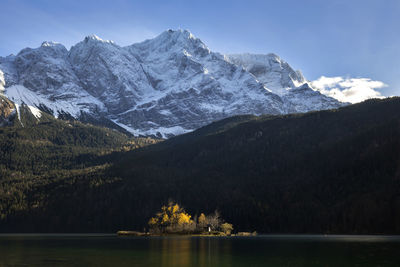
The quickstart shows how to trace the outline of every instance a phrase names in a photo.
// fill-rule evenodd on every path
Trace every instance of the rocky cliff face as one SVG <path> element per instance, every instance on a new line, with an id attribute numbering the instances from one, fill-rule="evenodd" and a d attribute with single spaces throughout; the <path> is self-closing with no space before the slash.
<path id="1" fill-rule="evenodd" d="M 0 126 L 5 126 L 11 124 L 11 122 L 15 115 L 15 111 L 16 109 L 14 104 L 9 100 L 5 97 L 0 94 Z"/>
<path id="2" fill-rule="evenodd" d="M 37 49 L 26 48 L 17 55 L 0 59 L 0 90 L 3 86 L 8 98 L 18 104 L 24 103 L 50 113 L 57 117 L 62 116 L 104 118 L 136 135 L 155 135 L 166 137 L 190 131 L 222 118 L 242 114 L 281 114 L 341 107 L 344 104 L 311 89 L 301 73 L 292 69 L 289 65 L 274 54 L 264 55 L 253 55 L 249 54 L 224 56 L 218 53 L 213 52 L 199 39 L 186 30 L 169 30 L 152 39 L 125 47 L 121 47 L 111 41 L 105 41 L 96 36 L 89 36 L 68 51 L 63 45 L 51 42 L 45 42 Z"/>
<path id="3" fill-rule="evenodd" d="M 273 92 L 280 95 L 286 94 L 293 88 L 300 86 L 306 82 L 306 80 L 300 71 L 293 70 L 288 63 L 284 61 L 278 56 L 272 53 L 267 55 L 253 54 L 246 54 L 226 55 L 227 60 L 233 63 L 241 66 L 247 71 L 254 75 L 258 81 L 262 83 Z"/>
<path id="4" fill-rule="evenodd" d="M 317 91 L 314 91 L 307 82 L 301 71 L 292 69 L 290 65 L 275 54 L 260 55 L 254 54 L 238 54 L 234 55 L 226 55 L 227 60 L 242 67 L 247 71 L 254 75 L 255 78 L 275 94 L 279 95 L 285 103 L 286 108 L 285 113 L 307 112 L 313 110 L 321 110 L 334 108 L 345 104 L 339 102 L 335 99 L 324 95 Z"/>

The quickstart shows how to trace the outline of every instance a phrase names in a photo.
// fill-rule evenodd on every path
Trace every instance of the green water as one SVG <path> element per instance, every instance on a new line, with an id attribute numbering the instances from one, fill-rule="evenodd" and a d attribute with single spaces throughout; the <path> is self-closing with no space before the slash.
<path id="1" fill-rule="evenodd" d="M 233 238 L 213 237 L 118 237 L 113 235 L 0 235 L 0 266 L 175 266 L 300 266 L 400 266 L 400 237 L 389 236 L 385 237 L 370 236 L 282 236 L 232 237 Z"/>

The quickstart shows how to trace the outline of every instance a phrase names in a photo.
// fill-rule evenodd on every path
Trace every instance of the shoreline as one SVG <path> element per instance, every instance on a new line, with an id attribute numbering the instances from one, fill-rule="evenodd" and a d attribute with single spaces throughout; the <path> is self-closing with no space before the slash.
<path id="1" fill-rule="evenodd" d="M 224 237 L 245 236 L 257 236 L 256 232 L 249 233 L 251 232 L 239 232 L 235 234 L 227 234 L 223 232 L 199 233 L 168 233 L 156 234 L 147 232 L 131 231 L 122 230 L 117 232 L 117 236 L 132 236 L 147 237 L 156 236 L 154 237 L 165 236 L 183 236 L 204 237 Z"/>
<path id="2" fill-rule="evenodd" d="M 285 241 L 296 240 L 321 241 L 331 242 L 338 241 L 361 242 L 400 242 L 400 235 L 392 234 L 259 234 L 256 236 L 249 236 L 247 237 L 259 238 L 267 238 L 271 240 L 281 240 Z M 115 233 L 0 233 L 0 238 L 20 238 L 24 237 L 29 238 L 69 238 L 67 237 L 76 238 L 82 238 L 86 237 L 88 238 L 109 237 L 107 238 L 116 237 L 123 237 L 114 232 Z M 239 236 L 234 234 L 230 236 L 207 235 L 195 234 L 186 235 L 182 234 L 168 234 L 164 235 L 148 235 L 143 237 L 245 237 L 247 236 Z M 125 237 L 131 237 L 134 235 L 126 235 Z"/>

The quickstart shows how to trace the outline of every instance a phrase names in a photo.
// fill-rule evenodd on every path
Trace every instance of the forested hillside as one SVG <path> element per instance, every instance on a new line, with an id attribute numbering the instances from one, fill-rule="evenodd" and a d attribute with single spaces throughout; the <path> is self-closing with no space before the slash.
<path id="1" fill-rule="evenodd" d="M 64 189 L 73 190 L 84 190 L 84 185 L 96 186 L 106 181 L 103 171 L 120 151 L 127 151 L 157 142 L 158 141 L 148 138 L 131 138 L 114 130 L 94 126 L 74 121 L 67 121 L 57 120 L 43 112 L 39 122 L 24 106 L 20 108 L 20 120 L 14 115 L 10 126 L 0 128 L 0 225 L 4 223 L 10 224 L 15 231 L 36 231 L 36 226 L 25 219 L 34 216 L 35 220 L 43 220 L 43 225 L 47 226 L 51 219 L 45 211 L 52 205 L 52 197 L 63 198 Z M 54 220 L 54 228 L 44 228 L 40 231 L 63 231 Z M 19 225 L 12 226 L 16 217 L 23 220 Z M 66 200 L 78 205 L 79 198 L 73 198 Z M 1 231 L 8 231 L 8 227 L 0 226 Z M 70 208 L 67 212 L 73 214 L 74 210 Z M 111 182 L 111 178 L 105 182 Z M 60 207 L 60 211 L 66 207 Z"/>
<path id="2" fill-rule="evenodd" d="M 53 160 L 60 158 L 63 163 L 54 163 L 51 171 L 36 170 L 41 165 L 32 164 L 29 168 L 28 159 L 17 165 L 13 159 L 7 165 L 3 163 L 14 148 L 2 149 L 1 210 L 1 231 L 113 232 L 122 229 L 143 230 L 148 220 L 160 206 L 172 199 L 185 206 L 192 215 L 202 211 L 210 213 L 218 209 L 223 217 L 241 231 L 247 230 L 270 233 L 400 233 L 400 98 L 382 100 L 371 100 L 335 110 L 280 116 L 248 116 L 234 117 L 213 123 L 194 132 L 169 139 L 157 144 L 138 149 L 108 153 L 92 152 L 100 147 L 115 147 L 116 140 L 124 140 L 121 135 L 111 131 L 115 136 L 97 138 L 91 143 L 85 143 L 82 150 L 75 155 L 69 143 L 51 143 L 67 150 L 69 156 L 54 154 Z M 14 141 L 12 136 L 24 130 L 4 127 L 0 135 Z M 32 149 L 28 158 L 43 156 L 43 151 Z M 18 147 L 29 141 L 16 140 L 14 146 Z M 76 136 L 74 128 L 62 134 Z M 85 140 L 94 135 L 87 128 Z M 78 129 L 88 127 L 81 124 Z M 52 162 L 45 158 L 42 162 Z"/>

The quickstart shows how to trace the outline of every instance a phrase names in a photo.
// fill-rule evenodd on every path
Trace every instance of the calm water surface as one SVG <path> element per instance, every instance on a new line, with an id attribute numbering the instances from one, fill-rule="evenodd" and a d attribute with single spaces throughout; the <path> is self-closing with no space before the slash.
<path id="1" fill-rule="evenodd" d="M 234 237 L 230 238 L 216 237 L 120 237 L 113 235 L 0 235 L 0 266 L 177 266 L 321 266 L 400 266 L 400 237 L 390 236 L 383 237 L 372 236 L 280 236 Z"/>

